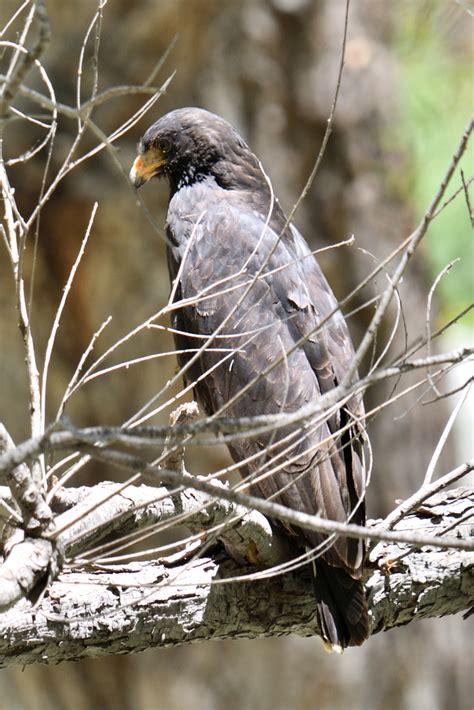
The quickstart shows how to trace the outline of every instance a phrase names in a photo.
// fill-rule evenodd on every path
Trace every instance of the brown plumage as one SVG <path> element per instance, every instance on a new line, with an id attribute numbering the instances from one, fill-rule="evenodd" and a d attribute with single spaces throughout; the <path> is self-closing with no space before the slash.
<path id="1" fill-rule="evenodd" d="M 171 193 L 167 217 L 168 261 L 171 280 L 175 279 L 181 266 L 175 299 L 191 299 L 191 304 L 174 311 L 177 349 L 185 351 L 179 363 L 188 367 L 186 374 L 207 414 L 235 417 L 294 412 L 329 391 L 343 378 L 354 355 L 349 333 L 335 298 L 307 244 L 293 225 L 286 226 L 286 219 L 255 156 L 228 122 L 206 111 L 192 108 L 170 112 L 148 129 L 141 140 L 130 178 L 137 188 L 153 176 L 167 175 Z M 294 425 L 233 442 L 229 449 L 243 476 L 249 479 L 251 493 L 301 511 L 334 520 L 365 524 L 365 474 L 361 459 L 363 432 L 360 423 L 364 411 L 360 399 L 354 397 L 325 421 L 299 427 Z M 315 586 L 322 637 L 335 648 L 361 644 L 368 637 L 368 613 L 361 577 L 364 554 L 364 542 L 340 537 L 328 543 L 327 536 L 285 525 L 285 530 L 301 544 L 323 550 L 316 560 Z M 186 352 L 203 344 L 192 335 L 218 335 L 217 340 L 190 366 L 191 354 Z M 232 355 L 216 351 L 215 347 L 234 348 Z M 336 311 L 319 329 L 317 324 Z"/>

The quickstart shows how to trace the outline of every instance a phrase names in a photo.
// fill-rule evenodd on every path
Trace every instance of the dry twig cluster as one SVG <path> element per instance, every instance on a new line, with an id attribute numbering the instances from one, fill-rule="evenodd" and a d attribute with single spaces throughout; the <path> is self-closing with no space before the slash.
<path id="1" fill-rule="evenodd" d="M 171 330 L 166 321 L 171 311 L 187 304 L 173 301 L 175 283 L 168 303 L 99 355 L 92 355 L 109 320 L 98 326 L 69 381 L 52 422 L 46 420 L 48 376 L 64 308 L 92 230 L 98 205 L 93 205 L 88 226 L 56 312 L 44 354 L 39 354 L 31 315 L 30 288 L 24 269 L 24 255 L 40 238 L 39 217 L 65 177 L 79 165 L 106 150 L 122 179 L 128 177 L 113 145 L 153 107 L 172 80 L 170 76 L 160 87 L 152 85 L 164 59 L 143 84 L 98 90 L 99 45 L 104 2 L 100 2 L 85 35 L 77 73 L 77 106 L 61 104 L 41 60 L 51 34 L 44 1 L 25 2 L 10 23 L 22 18 L 22 32 L 17 40 L 7 40 L 9 25 L 0 33 L 0 46 L 7 69 L 0 77 L 0 180 L 3 202 L 2 240 L 10 261 L 28 377 L 31 438 L 16 446 L 4 428 L 0 433 L 1 518 L 3 525 L 3 562 L 0 568 L 0 621 L 11 648 L 0 652 L 5 663 L 74 658 L 105 647 L 136 650 L 147 644 L 171 644 L 202 638 L 289 632 L 316 633 L 313 604 L 303 575 L 290 575 L 321 552 L 315 549 L 298 556 L 271 526 L 265 516 L 331 535 L 361 536 L 371 541 L 371 564 L 367 578 L 374 632 L 423 616 L 451 613 L 468 608 L 474 599 L 472 572 L 474 544 L 468 535 L 473 502 L 466 489 L 439 497 L 441 491 L 474 469 L 472 460 L 433 480 L 440 453 L 471 385 L 466 383 L 418 490 L 386 519 L 365 527 L 323 520 L 247 495 L 245 481 L 231 486 L 222 481 L 237 465 L 192 477 L 184 468 L 184 448 L 254 436 L 286 425 L 317 426 L 354 395 L 360 395 L 381 380 L 395 379 L 398 384 L 389 398 L 365 414 L 367 421 L 412 390 L 433 392 L 436 401 L 445 374 L 474 355 L 472 347 L 433 355 L 431 343 L 465 313 L 460 314 L 434 333 L 431 329 L 431 300 L 442 272 L 427 297 L 425 334 L 394 359 L 389 350 L 404 315 L 398 287 L 430 224 L 450 200 L 467 192 L 472 179 L 462 176 L 462 186 L 447 194 L 474 128 L 471 116 L 437 191 L 416 229 L 339 304 L 347 311 L 355 295 L 380 274 L 387 280 L 384 289 L 365 305 L 375 309 L 346 379 L 319 400 L 294 413 L 235 420 L 200 417 L 194 406 L 179 404 L 193 387 L 183 387 L 178 397 L 170 395 L 172 385 L 183 376 L 181 370 L 119 427 L 76 428 L 66 417 L 69 402 L 81 389 L 114 372 L 155 357 L 176 356 L 174 351 L 111 364 L 123 345 L 147 329 Z M 44 154 L 44 174 L 36 205 L 28 216 L 20 209 L 10 177 L 11 166 L 28 161 Z M 94 111 L 111 99 L 133 93 L 151 95 L 141 109 L 107 136 L 95 121 Z M 124 484 L 105 482 L 91 489 L 66 487 L 91 459 L 118 467 L 129 475 Z M 3 139 L 12 121 L 41 128 L 44 137 L 23 154 L 6 160 Z M 61 166 L 52 177 L 49 170 L 61 117 L 75 122 L 78 130 Z M 161 532 L 184 525 L 190 535 L 135 553 L 136 546 Z M 303 199 L 318 170 L 334 117 L 344 61 L 347 14 L 340 71 L 326 136 L 309 181 L 290 217 Z M 217 333 L 197 344 L 195 357 L 207 347 L 221 353 L 223 363 L 233 355 L 232 345 Z M 389 340 L 380 351 L 373 343 L 392 303 L 397 305 Z M 85 49 L 93 44 L 93 86 L 90 96 L 82 98 Z M 255 608 L 267 596 L 275 607 L 265 623 L 256 617 Z M 154 426 L 146 422 L 163 410 L 172 412 L 169 426 Z M 261 475 L 270 475 L 280 464 L 281 453 L 269 456 Z M 233 560 L 221 563 L 213 556 L 216 542 L 222 543 Z M 406 372 L 417 372 L 417 384 L 399 387 Z M 45 90 L 30 89 L 27 79 L 35 72 Z M 436 573 L 420 585 L 419 570 L 432 566 Z M 95 139 L 95 145 L 81 153 L 84 135 Z M 412 602 L 424 596 L 423 612 Z M 52 651 L 56 640 L 64 641 L 61 651 Z M 225 607 L 239 610 L 226 620 Z M 283 599 L 292 593 L 292 609 Z M 337 246 L 350 248 L 354 238 Z M 232 290 L 232 280 L 219 287 Z"/>

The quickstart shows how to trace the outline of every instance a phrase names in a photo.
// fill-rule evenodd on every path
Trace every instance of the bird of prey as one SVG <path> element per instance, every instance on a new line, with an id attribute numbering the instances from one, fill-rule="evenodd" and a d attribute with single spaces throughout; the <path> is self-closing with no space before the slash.
<path id="1" fill-rule="evenodd" d="M 200 108 L 181 108 L 163 116 L 147 130 L 138 144 L 138 153 L 129 176 L 136 189 L 154 177 L 167 176 L 170 192 L 166 226 L 168 263 L 176 305 L 172 322 L 180 363 L 206 414 L 233 418 L 294 413 L 319 399 L 342 381 L 355 356 L 348 330 L 335 298 L 310 249 L 296 227 L 288 223 L 257 157 L 228 121 Z M 296 510 L 341 522 L 365 524 L 363 446 L 363 406 L 359 397 L 351 397 L 322 418 L 290 424 L 233 441 L 228 447 L 252 493 Z M 298 543 L 315 550 L 315 587 L 319 623 L 323 640 L 335 650 L 362 643 L 369 635 L 367 604 L 361 579 L 365 549 L 363 541 L 313 532 L 284 523 L 284 529 Z"/>

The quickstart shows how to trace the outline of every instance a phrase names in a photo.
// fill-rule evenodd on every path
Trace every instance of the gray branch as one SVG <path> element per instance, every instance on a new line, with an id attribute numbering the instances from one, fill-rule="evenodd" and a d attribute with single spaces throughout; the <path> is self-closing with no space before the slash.
<path id="1" fill-rule="evenodd" d="M 48 587 L 38 605 L 24 598 L 0 616 L 0 666 L 41 662 L 55 663 L 108 653 L 130 653 L 158 646 L 177 645 L 201 640 L 278 635 L 294 633 L 306 636 L 318 634 L 313 591 L 309 573 L 304 569 L 265 579 L 222 583 L 228 578 L 255 573 L 258 568 L 240 564 L 218 552 L 212 556 L 174 562 L 136 562 L 99 568 L 64 569 Z M 390 629 L 418 619 L 458 613 L 474 605 L 474 554 L 460 550 L 429 548 L 414 549 L 406 544 L 382 542 L 372 549 L 366 583 L 369 599 L 372 633 Z M 463 539 L 470 537 L 474 510 L 472 489 L 462 488 L 435 496 L 397 524 L 396 529 L 413 531 L 426 535 L 442 535 L 448 530 Z M 63 506 L 89 500 L 91 492 L 83 489 L 68 496 L 77 496 L 77 502 L 62 500 Z M 249 545 L 252 538 L 244 521 L 238 525 L 239 535 Z M 74 513 L 73 508 L 57 517 L 57 521 Z M 141 487 L 143 496 L 158 490 Z M 122 495 L 130 496 L 131 488 Z"/>
<path id="2" fill-rule="evenodd" d="M 21 464 L 6 472 L 4 477 L 11 490 L 16 506 L 20 510 L 25 530 L 31 533 L 37 533 L 51 531 L 54 527 L 53 515 L 42 493 L 37 486 L 29 469 L 25 464 Z M 15 445 L 4 425 L 0 422 L 0 455 L 6 452 L 15 451 Z"/>

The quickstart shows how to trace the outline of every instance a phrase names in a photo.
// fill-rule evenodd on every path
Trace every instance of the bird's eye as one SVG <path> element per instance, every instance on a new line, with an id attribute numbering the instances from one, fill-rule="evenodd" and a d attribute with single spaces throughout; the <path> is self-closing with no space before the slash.
<path id="1" fill-rule="evenodd" d="M 166 154 L 170 151 L 171 145 L 171 144 L 169 140 L 164 138 L 161 138 L 157 140 L 156 145 L 159 150 L 164 154 Z"/>

